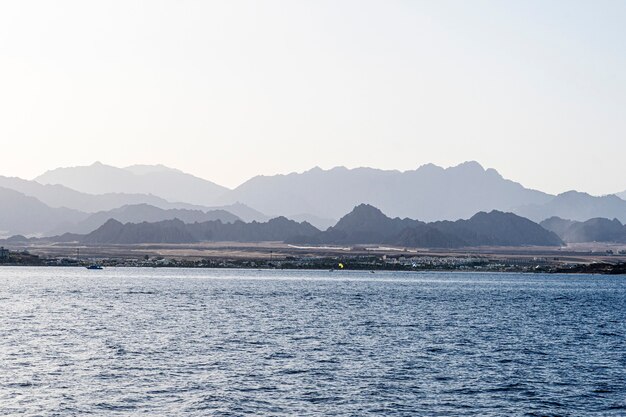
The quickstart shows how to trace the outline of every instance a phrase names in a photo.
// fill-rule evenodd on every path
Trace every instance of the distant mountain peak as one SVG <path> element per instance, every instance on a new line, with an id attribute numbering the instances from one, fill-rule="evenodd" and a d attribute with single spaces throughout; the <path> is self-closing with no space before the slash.
<path id="1" fill-rule="evenodd" d="M 180 170 L 166 166 L 162 164 L 151 165 L 143 164 L 134 164 L 136 165 L 131 165 L 124 168 L 123 169 L 136 175 L 144 175 L 154 173 L 174 172 L 179 173 L 183 173 Z"/>
<path id="2" fill-rule="evenodd" d="M 426 223 L 410 219 L 389 218 L 378 209 L 368 204 L 360 204 L 340 220 L 337 225 L 308 239 L 313 242 L 337 244 L 389 244 L 413 247 L 452 247 L 493 245 L 494 246 L 521 246 L 526 245 L 555 246 L 562 244 L 558 236 L 527 219 L 514 214 L 495 210 L 477 213 L 468 220 L 446 221 Z"/>
<path id="3" fill-rule="evenodd" d="M 77 166 L 73 168 L 82 169 L 80 168 L 86 169 L 93 168 L 91 169 L 106 170 L 114 170 L 119 169 L 111 165 L 106 164 L 99 161 L 96 161 L 90 165 L 82 166 Z M 65 168 L 61 168 L 59 169 L 63 169 Z"/>
<path id="4" fill-rule="evenodd" d="M 475 171 L 484 172 L 485 170 L 483 166 L 479 163 L 476 161 L 472 160 L 470 161 L 466 161 L 455 166 L 448 168 L 451 169 L 470 170 Z"/>
<path id="5" fill-rule="evenodd" d="M 286 175 L 255 177 L 225 195 L 220 204 L 228 204 L 238 200 L 262 212 L 277 215 L 295 216 L 301 213 L 307 213 L 320 218 L 337 219 L 362 202 L 370 203 L 391 217 L 417 218 L 423 221 L 448 220 L 467 218 L 479 211 L 498 209 L 508 211 L 526 204 L 543 204 L 554 196 L 534 190 L 525 188 L 520 184 L 504 178 L 493 169 L 486 170 L 477 161 L 467 161 L 454 167 L 443 168 L 430 163 L 415 169 L 403 171 L 368 168 L 355 168 L 335 167 L 327 170 L 316 167 L 308 171 Z"/>
<path id="6" fill-rule="evenodd" d="M 626 227 L 619 220 L 615 218 L 611 220 L 607 218 L 593 218 L 583 222 L 563 219 L 555 216 L 541 222 L 542 227 L 555 233 L 564 241 L 569 243 L 592 242 L 603 242 L 626 243 Z"/>
<path id="7" fill-rule="evenodd" d="M 559 197 L 575 197 L 582 196 L 586 197 L 591 195 L 587 193 L 574 190 L 570 190 L 561 193 L 556 196 Z"/>
<path id="8" fill-rule="evenodd" d="M 471 217 L 472 219 L 493 216 L 497 216 L 502 217 L 506 215 L 512 215 L 512 213 L 506 213 L 502 211 L 493 209 L 495 210 L 488 211 L 490 212 L 482 211 L 478 212 Z"/>
<path id="9" fill-rule="evenodd" d="M 91 165 L 65 168 L 58 168 L 47 172 L 34 179 L 40 184 L 60 184 L 77 191 L 92 194 L 103 194 L 120 192 L 130 194 L 140 194 L 157 196 L 173 203 L 181 202 L 205 206 L 215 205 L 219 197 L 230 190 L 212 182 L 162 165 L 134 165 L 124 168 L 120 168 L 103 164 L 98 161 Z"/>
<path id="10" fill-rule="evenodd" d="M 349 218 L 361 218 L 364 220 L 369 220 L 383 218 L 388 218 L 381 210 L 374 206 L 366 203 L 361 203 L 353 208 L 351 212 L 342 217 L 342 219 L 338 222 L 344 221 Z"/>
<path id="11" fill-rule="evenodd" d="M 503 178 L 501 174 L 496 170 L 492 168 L 489 168 L 484 171 L 491 176 L 501 179 Z"/>
<path id="12" fill-rule="evenodd" d="M 554 197 L 542 204 L 527 205 L 516 208 L 515 212 L 534 221 L 541 221 L 557 215 L 562 219 L 568 219 L 583 222 L 596 217 L 609 218 L 616 218 L 622 222 L 626 222 L 626 202 L 615 195 L 595 196 L 582 192 L 571 190 Z"/>
<path id="13" fill-rule="evenodd" d="M 416 171 L 420 171 L 425 172 L 425 171 L 430 172 L 437 172 L 444 171 L 444 168 L 435 164 L 431 163 L 427 163 L 427 164 L 422 165 L 417 168 Z"/>
<path id="14" fill-rule="evenodd" d="M 113 218 L 110 218 L 102 225 L 108 227 L 119 226 L 123 226 L 123 223 Z"/>
<path id="15" fill-rule="evenodd" d="M 370 204 L 366 203 L 361 203 L 354 207 L 353 212 L 357 212 L 361 211 L 382 213 L 382 211 L 376 207 Z"/>
<path id="16" fill-rule="evenodd" d="M 116 221 L 108 221 L 97 229 L 85 235 L 77 235 L 79 241 L 88 244 L 107 244 L 166 243 L 190 243 L 202 241 L 236 241 L 247 242 L 270 241 L 284 241 L 294 236 L 313 236 L 320 231 L 307 223 L 298 223 L 283 217 L 260 223 L 256 222 L 246 223 L 238 221 L 234 223 L 224 223 L 219 220 L 190 223 L 186 223 L 177 218 L 155 222 L 128 223 L 122 224 Z"/>

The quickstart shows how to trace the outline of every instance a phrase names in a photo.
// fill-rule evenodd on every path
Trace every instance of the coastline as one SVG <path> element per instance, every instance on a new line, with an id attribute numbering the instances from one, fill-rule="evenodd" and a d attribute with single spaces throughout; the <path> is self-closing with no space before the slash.
<path id="1" fill-rule="evenodd" d="M 237 245 L 230 243 L 224 246 L 213 245 L 204 252 L 197 247 L 193 248 L 168 245 L 146 245 L 99 247 L 80 247 L 79 251 L 83 256 L 77 258 L 75 248 L 64 246 L 22 248 L 10 251 L 10 256 L 0 261 L 0 266 L 57 267 L 84 268 L 95 264 L 106 268 L 117 267 L 150 268 L 178 268 L 288 270 L 318 270 L 337 271 L 342 270 L 363 271 L 452 272 L 582 274 L 600 274 L 605 275 L 626 274 L 626 256 L 581 252 L 565 252 L 561 250 L 541 248 L 468 248 L 456 251 L 412 250 L 400 250 L 392 248 L 297 248 L 273 244 L 257 245 Z"/>

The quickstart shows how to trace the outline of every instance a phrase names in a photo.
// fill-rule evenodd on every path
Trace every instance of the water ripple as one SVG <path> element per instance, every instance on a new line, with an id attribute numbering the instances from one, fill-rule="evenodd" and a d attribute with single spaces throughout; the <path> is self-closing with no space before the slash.
<path id="1" fill-rule="evenodd" d="M 577 415 L 626 416 L 626 277 L 497 274 L 395 273 L 365 274 L 347 271 L 270 271 L 151 269 L 110 269 L 95 271 L 65 268 L 0 268 L 0 415 L 31 416 L 251 415 L 282 416 L 344 415 L 349 416 L 498 416 L 502 415 L 557 416 Z"/>

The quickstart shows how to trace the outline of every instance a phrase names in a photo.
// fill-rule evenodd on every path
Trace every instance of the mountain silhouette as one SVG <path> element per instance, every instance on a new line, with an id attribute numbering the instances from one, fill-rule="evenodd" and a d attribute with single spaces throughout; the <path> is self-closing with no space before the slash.
<path id="1" fill-rule="evenodd" d="M 615 195 L 597 197 L 584 193 L 572 191 L 555 196 L 525 188 L 520 184 L 503 178 L 494 169 L 484 169 L 478 162 L 470 161 L 451 168 L 443 168 L 430 164 L 411 171 L 390 171 L 367 168 L 350 169 L 339 167 L 328 170 L 317 168 L 301 173 L 255 177 L 233 190 L 162 165 L 133 165 L 122 169 L 98 163 L 88 166 L 56 169 L 39 176 L 36 181 L 0 176 L 0 186 L 37 199 L 50 208 L 64 208 L 74 210 L 66 220 L 56 215 L 48 217 L 49 222 L 33 221 L 26 212 L 12 216 L 15 228 L 5 219 L 5 232 L 20 231 L 30 235 L 64 231 L 83 232 L 116 215 L 99 214 L 92 223 L 83 223 L 90 214 L 144 204 L 163 210 L 175 209 L 203 211 L 224 210 L 247 222 L 265 222 L 274 217 L 284 216 L 297 222 L 307 222 L 322 230 L 331 229 L 343 215 L 362 203 L 367 203 L 394 217 L 432 222 L 468 219 L 476 213 L 496 211 L 511 212 L 536 222 L 555 216 L 580 221 L 601 217 L 626 222 L 626 202 Z M 156 218 L 150 215 L 121 218 L 124 222 L 156 221 L 182 217 L 183 222 L 203 219 L 170 214 Z M 417 242 L 424 238 L 413 231 L 404 234 Z M 439 232 L 446 232 L 444 223 Z M 333 233 L 339 234 L 341 230 L 335 228 Z M 222 216 L 223 221 L 233 220 Z"/>
<path id="2" fill-rule="evenodd" d="M 550 195 L 534 190 L 527 189 L 517 183 L 503 178 L 493 169 L 485 169 L 476 162 L 469 162 L 446 169 L 429 164 L 412 171 L 387 171 L 369 168 L 350 169 L 339 167 L 328 170 L 317 168 L 301 173 L 255 177 L 223 196 L 224 201 L 239 201 L 267 214 L 296 215 L 305 213 L 328 219 L 337 219 L 357 205 L 364 202 L 377 207 L 395 217 L 418 218 L 425 221 L 466 218 L 480 211 L 489 211 L 493 209 L 509 210 L 520 205 L 544 203 L 550 199 Z"/>
<path id="3" fill-rule="evenodd" d="M 127 222 L 158 221 L 177 217 L 189 222 L 214 220 L 219 219 L 225 222 L 232 222 L 239 219 L 247 221 L 268 221 L 267 216 L 240 203 L 212 209 L 185 203 L 172 203 L 155 196 L 140 194 L 111 193 L 99 195 L 95 195 L 79 192 L 60 185 L 45 185 L 23 179 L 0 176 L 0 186 L 2 190 L 0 204 L 0 236 L 18 233 L 49 236 L 68 232 L 77 233 L 87 233 L 97 228 L 110 218 L 114 218 Z M 242 216 L 231 214 L 231 210 Z"/>
<path id="4" fill-rule="evenodd" d="M 207 211 L 222 210 L 232 214 L 236 216 L 240 219 L 245 222 L 250 222 L 254 221 L 261 222 L 265 222 L 271 219 L 270 217 L 246 205 L 236 202 L 228 205 L 218 206 L 214 206 L 203 208 L 203 210 Z"/>
<path id="5" fill-rule="evenodd" d="M 541 204 L 530 204 L 519 207 L 514 210 L 515 213 L 537 222 L 553 217 L 557 217 L 579 221 L 585 221 L 594 218 L 616 218 L 622 222 L 626 222 L 626 202 L 615 195 L 610 195 L 598 197 L 589 195 L 590 194 L 574 191 L 570 191 L 558 195 Z"/>
<path id="6" fill-rule="evenodd" d="M 8 177 L 0 176 L 0 187 L 14 190 L 28 196 L 36 198 L 43 203 L 53 208 L 57 208 L 64 207 L 76 210 L 90 213 L 105 210 L 110 210 L 126 205 L 145 203 L 162 208 L 189 208 L 191 204 L 177 204 L 171 203 L 164 199 L 151 195 L 146 194 L 110 193 L 96 195 L 80 192 L 58 184 L 53 185 L 49 184 L 41 184 L 35 181 L 31 181 L 13 177 Z"/>
<path id="7" fill-rule="evenodd" d="M 601 242 L 626 243 L 626 227 L 617 219 L 595 218 L 582 222 L 559 218 L 560 217 L 552 217 L 540 223 L 545 229 L 550 230 L 557 234 L 564 242 L 571 243 Z"/>
<path id="8" fill-rule="evenodd" d="M 421 222 L 409 219 L 389 218 L 377 208 L 368 204 L 360 204 L 338 221 L 336 225 L 310 239 L 305 239 L 305 242 L 312 243 L 325 243 L 338 244 L 361 243 L 380 243 L 387 242 L 404 230 L 413 227 L 417 227 Z"/>
<path id="9" fill-rule="evenodd" d="M 512 212 L 537 222 L 553 216 L 582 221 L 597 217 L 616 218 L 626 223 L 626 202 L 617 196 L 594 197 L 588 194 L 572 191 L 555 196 L 525 187 L 518 183 L 504 178 L 494 169 L 485 169 L 474 160 L 449 168 L 443 168 L 430 164 L 405 172 L 367 168 L 350 169 L 341 167 L 325 170 L 317 167 L 302 173 L 254 177 L 233 190 L 162 165 L 134 165 L 123 169 L 97 163 L 88 166 L 56 169 L 45 173 L 36 179 L 43 184 L 62 184 L 64 188 L 35 189 L 36 185 L 0 179 L 0 185 L 36 197 L 52 207 L 65 207 L 91 212 L 114 209 L 124 205 L 146 203 L 163 209 L 180 208 L 205 210 L 222 208 L 247 221 L 265 221 L 272 217 L 283 216 L 299 221 L 306 221 L 323 230 L 334 224 L 344 214 L 363 202 L 376 206 L 393 217 L 414 218 L 429 222 L 433 221 L 466 219 L 481 211 L 489 212 L 493 210 Z"/>
<path id="10" fill-rule="evenodd" d="M 47 172 L 34 179 L 41 184 L 59 184 L 80 192 L 94 194 L 116 193 L 149 194 L 159 197 L 171 202 L 183 202 L 196 205 L 207 206 L 214 205 L 218 197 L 225 193 L 228 189 L 214 183 L 174 169 L 161 166 L 132 166 L 125 169 L 106 165 L 96 161 L 93 165 L 65 168 L 58 168 Z"/>
<path id="11" fill-rule="evenodd" d="M 5 236 L 17 234 L 31 235 L 36 234 L 43 234 L 63 225 L 82 220 L 88 215 L 78 211 L 65 208 L 52 208 L 33 197 L 27 196 L 16 191 L 0 187 L 0 234 Z"/>
<path id="12" fill-rule="evenodd" d="M 536 223 L 511 213 L 493 211 L 489 213 L 479 212 L 467 220 L 445 221 L 426 223 L 415 220 L 388 217 L 378 209 L 370 205 L 363 204 L 356 207 L 339 221 L 337 225 L 308 238 L 292 239 L 292 243 L 335 244 L 389 244 L 412 247 L 441 247 L 486 246 L 523 246 L 527 245 L 548 246 L 559 245 L 563 243 L 556 234 L 546 230 Z"/>
<path id="13" fill-rule="evenodd" d="M 146 204 L 140 204 L 136 205 L 127 205 L 116 209 L 94 213 L 80 222 L 74 225 L 61 228 L 56 234 L 61 234 L 67 232 L 80 234 L 84 234 L 93 231 L 111 219 L 124 223 L 160 222 L 158 221 L 178 219 L 186 223 L 202 222 L 216 220 L 220 220 L 225 223 L 231 223 L 240 219 L 236 216 L 224 210 L 216 210 L 208 211 L 181 209 L 163 209 Z"/>
<path id="14" fill-rule="evenodd" d="M 428 224 L 444 233 L 455 236 L 465 242 L 464 246 L 558 246 L 563 243 L 557 235 L 546 230 L 536 223 L 515 214 L 493 210 L 489 212 L 479 212 L 467 220 L 447 221 L 440 221 Z"/>
<path id="15" fill-rule="evenodd" d="M 187 229 L 186 224 L 177 219 L 151 223 L 145 222 L 135 224 L 131 223 L 124 224 L 114 219 L 111 219 L 94 231 L 84 236 L 79 237 L 81 243 L 90 244 L 128 244 L 151 243 L 188 243 L 197 241 Z"/>
<path id="16" fill-rule="evenodd" d="M 178 219 L 168 220 L 157 222 L 128 223 L 124 224 L 116 220 L 111 219 L 94 231 L 86 235 L 69 235 L 71 239 L 87 244 L 128 244 L 151 243 L 187 243 L 217 241 L 248 242 L 275 241 L 283 241 L 294 236 L 309 236 L 320 232 L 308 223 L 298 223 L 283 217 L 279 217 L 263 223 L 254 222 L 248 223 L 237 221 L 230 223 L 223 223 L 219 220 L 188 224 Z M 68 236 L 61 236 L 57 240 L 68 241 Z"/>
<path id="17" fill-rule="evenodd" d="M 367 204 L 360 204 L 338 221 L 336 225 L 323 232 L 306 222 L 299 223 L 281 216 L 265 222 L 254 222 L 246 223 L 239 220 L 229 223 L 216 220 L 188 223 L 177 218 L 153 222 L 124 223 L 111 218 L 95 230 L 87 234 L 68 233 L 46 239 L 55 242 L 65 242 L 76 241 L 87 244 L 189 243 L 218 241 L 251 242 L 275 241 L 302 244 L 386 244 L 407 247 L 449 248 L 475 246 L 557 246 L 563 243 L 556 234 L 529 220 L 513 214 L 496 211 L 478 213 L 466 220 L 442 221 L 427 223 L 411 219 L 390 218 L 377 208 Z M 187 216 L 217 215 L 209 213 L 190 213 L 179 211 Z M 130 214 L 134 210 L 144 211 L 146 207 L 130 208 Z M 156 210 L 156 217 L 165 214 Z"/>

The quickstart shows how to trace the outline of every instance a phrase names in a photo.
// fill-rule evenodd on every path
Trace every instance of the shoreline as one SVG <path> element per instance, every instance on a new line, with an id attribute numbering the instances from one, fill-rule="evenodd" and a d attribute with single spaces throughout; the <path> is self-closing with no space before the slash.
<path id="1" fill-rule="evenodd" d="M 106 267 L 189 268 L 200 268 L 314 270 L 337 270 L 343 268 L 347 270 L 378 271 L 404 271 L 562 273 L 626 274 L 626 255 L 619 253 L 614 247 L 596 244 L 587 246 L 553 247 L 474 247 L 450 249 L 415 248 L 394 248 L 371 245 L 355 245 L 348 247 L 297 247 L 279 242 L 241 243 L 237 241 L 199 244 L 167 244 L 107 245 L 93 246 L 70 244 L 11 246 L 9 250 L 9 256 L 0 260 L 0 266 L 47 266 L 80 267 L 96 264 Z"/>
<path id="2" fill-rule="evenodd" d="M 343 268 L 336 267 L 314 266 L 307 267 L 288 265 L 274 266 L 263 265 L 253 266 L 246 264 L 234 264 L 228 261 L 225 265 L 215 264 L 197 264 L 185 262 L 180 263 L 172 262 L 165 265 L 133 264 L 113 262 L 103 260 L 97 263 L 104 268 L 163 269 L 213 269 L 275 271 L 324 271 L 341 273 L 342 272 L 410 272 L 471 273 L 500 273 L 529 274 L 606 275 L 626 275 L 626 263 L 611 264 L 603 263 L 582 264 L 570 267 L 550 267 L 532 268 L 516 265 L 509 265 L 502 267 L 494 265 L 487 265 L 483 268 L 450 268 L 389 267 L 363 267 L 366 265 L 350 265 Z M 48 263 L 44 262 L 37 263 L 0 263 L 0 268 L 7 267 L 19 268 L 21 267 L 86 269 L 93 263 L 64 264 Z"/>

